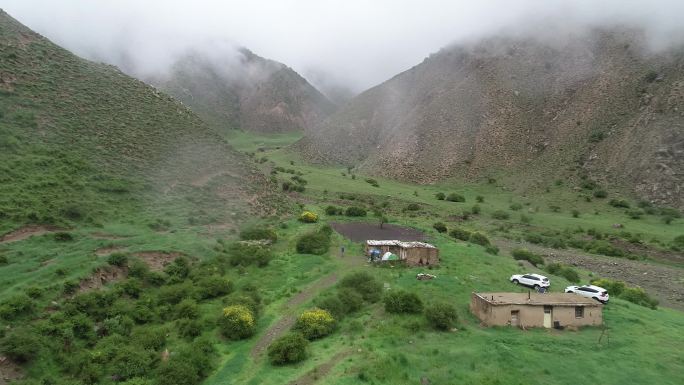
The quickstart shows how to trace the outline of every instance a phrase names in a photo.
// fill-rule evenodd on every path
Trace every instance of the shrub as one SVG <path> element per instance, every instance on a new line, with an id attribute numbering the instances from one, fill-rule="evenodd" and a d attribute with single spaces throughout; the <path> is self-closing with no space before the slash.
<path id="1" fill-rule="evenodd" d="M 73 238 L 72 234 L 71 234 L 67 232 L 58 232 L 54 234 L 54 237 L 55 241 L 62 242 L 66 242 L 73 241 L 74 238 Z"/>
<path id="2" fill-rule="evenodd" d="M 520 222 L 524 224 L 529 224 L 532 222 L 532 218 L 526 215 L 521 213 L 520 216 Z"/>
<path id="3" fill-rule="evenodd" d="M 425 316 L 429 323 L 436 329 L 445 331 L 454 327 L 458 319 L 456 308 L 452 305 L 447 303 L 436 303 L 429 306 L 425 309 Z"/>
<path id="4" fill-rule="evenodd" d="M 312 340 L 324 337 L 332 333 L 336 326 L 336 322 L 333 316 L 326 310 L 316 308 L 303 312 L 298 318 L 294 326 L 294 330 L 301 332 L 303 336 L 309 340 Z"/>
<path id="5" fill-rule="evenodd" d="M 496 246 L 492 245 L 488 245 L 485 247 L 485 251 L 490 254 L 494 255 L 498 255 L 499 251 L 499 248 Z"/>
<path id="6" fill-rule="evenodd" d="M 460 228 L 453 228 L 453 229 L 449 231 L 449 235 L 454 238 L 457 239 L 464 241 L 468 241 L 469 240 L 472 233 L 470 231 Z"/>
<path id="7" fill-rule="evenodd" d="M 339 319 L 343 317 L 346 313 L 346 308 L 344 304 L 341 300 L 339 296 L 335 295 L 326 295 L 315 300 L 315 305 L 319 308 L 327 311 L 334 317 Z M 355 291 L 354 294 L 358 295 Z"/>
<path id="8" fill-rule="evenodd" d="M 124 380 L 131 378 L 144 376 L 152 366 L 153 362 L 153 358 L 150 352 L 130 346 L 125 346 L 118 349 L 111 362 L 112 371 L 114 375 Z"/>
<path id="9" fill-rule="evenodd" d="M 514 259 L 519 260 L 526 260 L 533 264 L 534 266 L 543 265 L 544 261 L 542 257 L 526 249 L 514 249 L 511 253 Z"/>
<path id="10" fill-rule="evenodd" d="M 281 365 L 299 362 L 305 359 L 307 355 L 306 350 L 308 343 L 307 339 L 300 333 L 289 333 L 275 340 L 268 348 L 268 356 L 272 364 L 277 365 Z"/>
<path id="11" fill-rule="evenodd" d="M 191 339 L 200 336 L 202 332 L 203 328 L 201 322 L 195 319 L 179 319 L 176 324 L 176 329 L 178 330 L 178 334 L 182 337 Z"/>
<path id="12" fill-rule="evenodd" d="M 335 215 L 343 215 L 344 211 L 342 208 L 339 208 L 335 206 L 330 205 L 326 207 L 325 211 L 326 215 L 332 216 Z"/>
<path id="13" fill-rule="evenodd" d="M 362 217 L 367 215 L 367 213 L 365 209 L 360 207 L 355 206 L 351 206 L 346 209 L 345 214 L 346 216 L 355 217 Z"/>
<path id="14" fill-rule="evenodd" d="M 636 287 L 628 287 L 630 288 L 625 288 L 620 297 L 621 298 L 638 305 L 648 307 L 652 309 L 656 309 L 659 302 L 655 299 L 649 296 L 642 288 Z"/>
<path id="15" fill-rule="evenodd" d="M 446 198 L 447 201 L 454 202 L 464 202 L 466 201 L 464 196 L 461 195 L 456 193 L 450 193 Z"/>
<path id="16" fill-rule="evenodd" d="M 328 252 L 330 245 L 330 236 L 324 232 L 320 231 L 315 232 L 311 232 L 303 235 L 297 240 L 296 245 L 296 251 L 301 254 L 305 254 L 322 255 Z"/>
<path id="17" fill-rule="evenodd" d="M 373 303 L 379 300 L 382 294 L 382 284 L 372 275 L 366 272 L 356 272 L 346 275 L 340 282 L 340 287 L 344 288 L 348 288 L 355 291 L 362 296 L 363 300 Z"/>
<path id="18" fill-rule="evenodd" d="M 446 196 L 443 192 L 439 192 L 435 194 L 436 199 L 439 200 L 445 200 Z"/>
<path id="19" fill-rule="evenodd" d="M 0 318 L 7 320 L 13 320 L 20 316 L 29 314 L 33 312 L 35 308 L 35 304 L 33 300 L 25 294 L 18 294 L 13 296 L 12 296 L 0 303 Z"/>
<path id="20" fill-rule="evenodd" d="M 177 257 L 173 262 L 169 264 L 165 267 L 164 272 L 172 279 L 178 281 L 185 279 L 188 275 L 190 271 L 190 263 L 188 259 L 184 257 Z"/>
<path id="21" fill-rule="evenodd" d="M 575 209 L 574 208 L 571 212 L 572 217 L 574 218 L 578 218 L 580 214 L 581 213 L 577 210 Z"/>
<path id="22" fill-rule="evenodd" d="M 445 233 L 447 230 L 447 228 L 445 224 L 441 222 L 437 222 L 433 224 L 433 228 L 440 233 Z"/>
<path id="23" fill-rule="evenodd" d="M 268 240 L 272 242 L 276 242 L 278 238 L 276 232 L 272 229 L 265 227 L 251 227 L 240 232 L 240 239 L 245 240 Z"/>
<path id="24" fill-rule="evenodd" d="M 360 310 L 363 306 L 364 297 L 356 291 L 349 288 L 340 288 L 337 292 L 337 298 L 340 300 L 344 307 L 344 314 L 349 314 Z"/>
<path id="25" fill-rule="evenodd" d="M 512 210 L 517 211 L 522 209 L 523 208 L 522 204 L 518 203 L 513 203 L 508 207 Z"/>
<path id="26" fill-rule="evenodd" d="M 21 363 L 30 361 L 36 357 L 42 345 L 35 332 L 22 328 L 18 328 L 8 332 L 8 333 L 0 342 L 0 352 L 11 359 Z"/>
<path id="27" fill-rule="evenodd" d="M 614 207 L 621 208 L 630 208 L 630 204 L 624 199 L 611 199 L 609 202 L 610 205 Z"/>
<path id="28" fill-rule="evenodd" d="M 618 297 L 622 294 L 626 287 L 625 282 L 619 280 L 615 280 L 606 278 L 602 278 L 600 279 L 592 280 L 590 284 L 604 288 L 608 291 L 609 295 L 613 296 Z"/>
<path id="29" fill-rule="evenodd" d="M 140 327 L 133 330 L 131 334 L 131 340 L 146 349 L 153 350 L 157 350 L 161 348 L 165 345 L 166 341 L 167 330 L 165 328 L 156 326 L 148 326 L 144 327 Z"/>
<path id="30" fill-rule="evenodd" d="M 416 203 L 411 203 L 406 206 L 405 210 L 410 211 L 416 211 L 420 210 L 420 205 Z"/>
<path id="31" fill-rule="evenodd" d="M 368 178 L 364 180 L 372 186 L 375 187 L 379 187 L 378 181 L 374 179 L 370 178 Z"/>
<path id="32" fill-rule="evenodd" d="M 218 322 L 221 333 L 227 338 L 234 340 L 238 340 L 250 337 L 254 334 L 256 326 L 254 315 L 250 309 L 243 305 L 232 305 L 223 309 L 222 314 Z"/>
<path id="33" fill-rule="evenodd" d="M 580 279 L 579 273 L 574 269 L 568 266 L 565 266 L 558 263 L 552 263 L 546 266 L 545 270 L 551 274 L 561 276 L 565 278 L 572 283 L 579 283 Z"/>
<path id="34" fill-rule="evenodd" d="M 0 265 L 7 265 L 9 262 L 7 257 L 3 255 L 0 255 Z"/>
<path id="35" fill-rule="evenodd" d="M 172 359 L 159 366 L 157 373 L 157 383 L 165 385 L 191 385 L 199 383 L 200 379 L 196 369 L 188 362 L 180 359 Z"/>
<path id="36" fill-rule="evenodd" d="M 476 196 L 476 201 L 479 203 L 483 203 L 484 201 L 484 197 L 480 195 Z"/>
<path id="37" fill-rule="evenodd" d="M 630 209 L 632 210 L 627 210 L 626 213 L 631 219 L 640 219 L 641 217 L 644 213 L 642 210 L 638 209 Z"/>
<path id="38" fill-rule="evenodd" d="M 477 204 L 472 207 L 471 212 L 473 215 L 477 215 L 481 213 L 481 207 Z"/>
<path id="39" fill-rule="evenodd" d="M 684 247 L 684 234 L 677 236 L 673 239 L 673 244 L 678 247 Z"/>
<path id="40" fill-rule="evenodd" d="M 497 210 L 492 213 L 492 217 L 495 219 L 502 220 L 506 220 L 510 218 L 510 214 L 508 212 L 501 210 Z"/>
<path id="41" fill-rule="evenodd" d="M 470 236 L 469 238 L 469 242 L 477 244 L 482 246 L 486 246 L 490 245 L 490 242 L 488 238 L 483 234 L 477 232 L 473 232 Z"/>
<path id="42" fill-rule="evenodd" d="M 423 309 L 423 304 L 420 298 L 415 293 L 402 290 L 397 291 L 391 291 L 385 295 L 383 300 L 385 309 L 388 313 L 420 313 Z"/>
<path id="43" fill-rule="evenodd" d="M 312 212 L 308 211 L 304 211 L 299 217 L 299 221 L 306 223 L 314 223 L 318 221 L 318 215 Z"/>
<path id="44" fill-rule="evenodd" d="M 245 267 L 250 265 L 255 264 L 259 267 L 267 266 L 273 256 L 271 249 L 262 245 L 238 242 L 233 244 L 228 248 L 229 258 L 229 263 L 233 266 L 241 266 Z"/>
<path id="45" fill-rule="evenodd" d="M 192 299 L 184 299 L 174 307 L 175 319 L 183 318 L 187 318 L 192 319 L 198 318 L 199 314 L 200 314 L 198 304 Z"/>
<path id="46" fill-rule="evenodd" d="M 213 276 L 208 276 L 201 279 L 196 283 L 196 292 L 201 299 L 208 299 L 226 295 L 233 291 L 233 283 L 227 279 L 217 275 L 211 275 Z"/>
<path id="47" fill-rule="evenodd" d="M 615 247 L 607 241 L 599 240 L 595 240 L 590 242 L 585 245 L 585 250 L 592 253 L 597 254 L 616 257 L 624 257 L 625 254 L 622 250 Z"/>
<path id="48" fill-rule="evenodd" d="M 127 265 L 128 261 L 128 257 L 126 254 L 122 253 L 113 253 L 108 256 L 107 261 L 110 265 L 121 267 L 125 267 Z"/>
<path id="49" fill-rule="evenodd" d="M 593 191 L 593 196 L 596 198 L 600 198 L 602 199 L 607 197 L 608 195 L 607 191 L 600 189 Z"/>

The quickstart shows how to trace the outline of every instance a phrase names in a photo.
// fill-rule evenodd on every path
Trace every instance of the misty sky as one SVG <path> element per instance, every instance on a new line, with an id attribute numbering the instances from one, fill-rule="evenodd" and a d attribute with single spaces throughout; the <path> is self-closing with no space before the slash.
<path id="1" fill-rule="evenodd" d="M 678 0 L 565 0 L 492 0 L 488 1 L 390 0 L 256 0 L 230 1 L 205 0 L 0 0 L 0 6 L 21 22 L 81 56 L 118 65 L 133 65 L 139 71 L 156 71 L 168 66 L 174 57 L 189 47 L 223 47 L 235 44 L 244 46 L 262 56 L 283 62 L 319 85 L 325 83 L 340 84 L 359 92 L 421 62 L 423 58 L 450 43 L 500 31 L 527 27 L 541 22 L 560 27 L 614 23 L 637 23 L 647 28 L 658 42 L 684 37 L 684 0 Z"/>

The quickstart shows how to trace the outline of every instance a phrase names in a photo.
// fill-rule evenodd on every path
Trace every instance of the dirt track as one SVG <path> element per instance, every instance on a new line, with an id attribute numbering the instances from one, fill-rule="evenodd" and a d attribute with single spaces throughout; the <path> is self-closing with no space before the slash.
<path id="1" fill-rule="evenodd" d="M 416 241 L 420 241 L 426 238 L 424 233 L 418 230 L 411 228 L 388 224 L 384 224 L 382 229 L 378 223 L 360 222 L 341 223 L 335 222 L 329 223 L 333 229 L 339 233 L 355 242 L 362 242 L 369 239 L 384 240 Z"/>
<path id="2" fill-rule="evenodd" d="M 60 229 L 54 226 L 42 225 L 29 225 L 31 226 L 26 226 L 19 229 L 0 236 L 0 243 L 6 243 L 20 241 L 28 238 L 32 236 L 41 235 L 53 232 L 59 231 Z"/>
<path id="3" fill-rule="evenodd" d="M 509 254 L 511 249 L 522 247 L 544 256 L 548 262 L 558 262 L 578 267 L 593 272 L 599 276 L 622 280 L 633 286 L 639 286 L 658 299 L 662 306 L 684 310 L 684 269 L 652 262 L 638 261 L 621 258 L 592 255 L 579 250 L 570 249 L 562 250 L 553 249 L 523 242 L 519 243 L 503 239 L 499 239 L 494 242 L 505 254 Z"/>

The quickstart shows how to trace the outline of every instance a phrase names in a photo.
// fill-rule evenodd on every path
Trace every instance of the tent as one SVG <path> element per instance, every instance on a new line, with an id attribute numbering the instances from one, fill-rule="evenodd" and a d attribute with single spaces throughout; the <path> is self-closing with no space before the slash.
<path id="1" fill-rule="evenodd" d="M 399 258 L 397 255 L 390 252 L 386 252 L 382 257 L 382 261 L 386 261 L 399 260 Z"/>

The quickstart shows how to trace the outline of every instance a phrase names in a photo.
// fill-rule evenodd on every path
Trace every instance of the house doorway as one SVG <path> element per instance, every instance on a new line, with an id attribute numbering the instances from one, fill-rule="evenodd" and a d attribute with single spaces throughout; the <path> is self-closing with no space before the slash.
<path id="1" fill-rule="evenodd" d="M 546 328 L 551 328 L 552 326 L 552 318 L 553 320 L 552 313 L 552 306 L 545 305 L 544 308 L 544 313 L 543 326 Z"/>
<path id="2" fill-rule="evenodd" d="M 512 311 L 511 312 L 511 318 L 510 320 L 511 326 L 515 327 L 519 327 L 519 312 L 518 310 L 514 310 Z"/>

